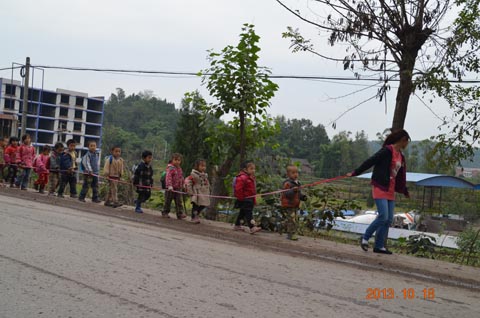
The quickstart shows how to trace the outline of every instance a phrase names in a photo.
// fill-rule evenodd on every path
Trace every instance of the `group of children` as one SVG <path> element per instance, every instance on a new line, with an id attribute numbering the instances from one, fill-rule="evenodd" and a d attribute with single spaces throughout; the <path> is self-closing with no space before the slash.
<path id="1" fill-rule="evenodd" d="M 67 150 L 62 143 L 56 143 L 52 151 L 49 145 L 43 146 L 39 155 L 35 156 L 35 150 L 31 143 L 31 137 L 27 134 L 21 137 L 21 146 L 17 137 L 10 137 L 7 144 L 6 138 L 0 139 L 0 178 L 9 182 L 11 186 L 26 190 L 32 169 L 39 175 L 33 186 L 42 194 L 49 183 L 48 194 L 63 198 L 66 186 L 70 186 L 70 196 L 84 202 L 89 188 L 92 188 L 92 202 L 97 203 L 101 202 L 98 192 L 99 174 L 99 158 L 96 141 L 88 142 L 88 152 L 80 159 L 80 167 L 84 176 L 82 188 L 78 197 L 76 188 L 77 162 L 76 142 L 72 139 L 67 141 Z M 181 166 L 182 156 L 174 152 L 162 178 L 162 185 L 165 190 L 165 201 L 162 213 L 162 217 L 169 218 L 172 201 L 175 203 L 177 219 L 186 219 L 183 201 L 185 192 L 190 196 L 192 205 L 191 220 L 195 223 L 200 223 L 200 215 L 210 204 L 210 186 L 208 178 L 206 160 L 197 159 L 189 176 L 184 178 Z M 260 231 L 253 218 L 253 210 L 256 203 L 256 190 L 255 165 L 253 161 L 242 162 L 240 172 L 234 179 L 234 195 L 239 213 L 233 230 L 240 231 L 248 231 L 242 224 L 248 227 L 249 233 L 253 234 Z M 301 193 L 301 185 L 298 179 L 298 168 L 293 165 L 287 165 L 287 178 L 281 187 L 285 190 L 281 195 L 281 211 L 284 217 L 287 239 L 296 240 L 296 215 L 302 200 L 306 200 L 306 196 Z M 138 195 L 135 201 L 135 212 L 143 214 L 142 204 L 150 198 L 154 182 L 152 165 L 153 153 L 147 150 L 142 152 L 142 160 L 135 168 L 133 174 L 133 184 Z M 105 158 L 103 175 L 108 181 L 108 189 L 104 206 L 117 207 L 122 205 L 117 196 L 118 184 L 125 170 L 120 147 L 115 146 L 111 150 L 111 154 Z M 22 169 L 21 175 L 17 178 L 18 168 Z"/>
<path id="2" fill-rule="evenodd" d="M 44 193 L 48 184 L 48 195 L 63 198 L 67 184 L 70 189 L 70 196 L 84 202 L 88 189 L 92 187 L 92 202 L 100 203 L 98 192 L 99 166 L 99 157 L 96 142 L 91 140 L 88 144 L 88 152 L 81 158 L 80 167 L 84 176 L 82 189 L 78 197 L 77 192 L 77 174 L 78 168 L 76 147 L 77 143 L 73 139 L 67 140 L 67 150 L 62 142 L 54 144 L 53 151 L 49 145 L 43 145 L 40 154 L 35 155 L 35 150 L 31 143 L 31 136 L 26 134 L 21 137 L 21 146 L 17 137 L 4 138 L 0 139 L 0 178 L 3 186 L 5 181 L 13 188 L 27 189 L 32 169 L 37 175 L 37 179 L 34 183 L 34 188 L 40 193 Z M 124 166 L 120 147 L 113 147 L 111 156 L 106 161 L 103 174 L 110 184 L 105 203 L 106 206 L 116 207 L 120 206 L 117 195 L 117 184 L 124 170 Z M 19 169 L 23 170 L 21 174 L 17 176 Z"/>

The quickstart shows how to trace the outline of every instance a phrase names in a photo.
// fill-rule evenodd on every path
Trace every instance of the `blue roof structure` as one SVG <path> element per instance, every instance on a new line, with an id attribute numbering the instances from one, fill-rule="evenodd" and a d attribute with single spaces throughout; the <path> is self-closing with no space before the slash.
<path id="1" fill-rule="evenodd" d="M 473 189 L 480 190 L 480 185 L 475 185 L 469 182 L 464 179 L 453 176 L 444 175 L 436 174 L 414 173 L 407 173 L 407 182 L 412 182 L 419 186 L 432 187 L 449 187 L 456 188 Z M 372 173 L 368 173 L 357 176 L 358 178 L 367 179 L 371 178 Z"/>

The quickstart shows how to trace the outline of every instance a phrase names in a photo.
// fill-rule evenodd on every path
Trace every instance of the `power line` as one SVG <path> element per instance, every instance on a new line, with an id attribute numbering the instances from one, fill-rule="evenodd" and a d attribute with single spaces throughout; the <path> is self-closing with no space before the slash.
<path id="1" fill-rule="evenodd" d="M 75 71 L 109 72 L 112 73 L 121 73 L 152 74 L 182 76 L 211 76 L 211 73 L 191 72 L 164 71 L 154 70 L 113 69 L 107 68 L 80 67 L 66 66 L 37 65 L 32 66 L 36 68 L 51 69 Z M 270 79 L 288 79 L 311 80 L 321 80 L 344 81 L 372 81 L 379 82 L 382 80 L 373 78 L 349 77 L 323 76 L 295 75 L 277 75 L 273 74 L 268 76 Z M 480 83 L 480 80 L 447 80 L 451 83 L 462 83 L 467 84 Z M 398 82 L 401 80 L 397 78 L 390 78 L 389 82 Z"/>

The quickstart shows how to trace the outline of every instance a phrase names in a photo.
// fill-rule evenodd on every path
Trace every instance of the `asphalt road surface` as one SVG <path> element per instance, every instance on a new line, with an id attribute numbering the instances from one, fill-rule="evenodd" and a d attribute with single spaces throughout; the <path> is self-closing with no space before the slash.
<path id="1" fill-rule="evenodd" d="M 480 293 L 465 289 L 441 285 L 376 271 L 371 271 L 337 263 L 317 261 L 249 248 L 204 237 L 177 232 L 158 227 L 8 197 L 0 196 L 0 317 L 258 317 L 477 317 L 480 310 Z M 371 295 L 389 299 L 367 299 L 369 288 L 387 289 Z M 424 299 L 425 288 L 430 299 Z"/>

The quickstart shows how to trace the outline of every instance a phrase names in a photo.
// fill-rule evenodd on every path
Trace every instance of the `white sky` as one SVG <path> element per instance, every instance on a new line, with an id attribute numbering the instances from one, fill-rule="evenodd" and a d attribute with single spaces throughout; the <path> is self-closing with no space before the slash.
<path id="1" fill-rule="evenodd" d="M 340 63 L 326 61 L 307 53 L 292 53 L 289 47 L 289 41 L 281 37 L 287 26 L 299 27 L 307 37 L 313 37 L 316 41 L 318 50 L 329 53 L 338 51 L 338 56 L 343 57 L 345 49 L 340 46 L 332 48 L 327 45 L 325 35 L 319 36 L 317 30 L 296 18 L 272 0 L 177 0 L 173 1 L 151 0 L 17 0 L 0 2 L 0 19 L 2 48 L 0 52 L 0 68 L 10 66 L 12 62 L 24 63 L 26 56 L 30 56 L 33 65 L 80 66 L 88 67 L 180 71 L 198 71 L 207 67 L 206 49 L 219 51 L 228 44 L 236 45 L 243 22 L 256 24 L 256 31 L 261 37 L 261 65 L 270 67 L 274 74 L 334 76 L 351 76 Z M 307 118 L 325 125 L 330 136 L 342 130 L 356 131 L 365 130 L 371 139 L 375 139 L 375 134 L 391 126 L 396 89 L 392 89 L 388 96 L 387 114 L 383 102 L 372 100 L 349 113 L 337 122 L 337 129 L 333 130 L 328 124 L 345 110 L 376 93 L 376 87 L 340 100 L 327 100 L 363 88 L 343 84 L 296 80 L 276 80 L 280 88 L 272 102 L 270 112 L 273 116 L 283 114 L 289 118 Z M 47 70 L 45 74 L 45 89 L 62 88 L 85 92 L 92 96 L 109 96 L 119 86 L 129 94 L 147 89 L 153 91 L 156 96 L 178 104 L 185 92 L 197 89 L 208 99 L 206 91 L 201 88 L 199 78 L 189 78 L 144 77 L 96 73 Z M 439 120 L 412 95 L 405 127 L 415 140 L 424 139 L 438 133 Z M 430 105 L 439 116 L 451 114 L 445 102 L 437 101 Z M 306 0 L 286 0 L 291 6 L 301 6 Z M 2 71 L 0 77 L 10 77 L 10 71 Z M 39 77 L 36 73 L 35 87 L 40 85 Z M 358 84 L 372 84 L 372 82 L 359 82 Z"/>

